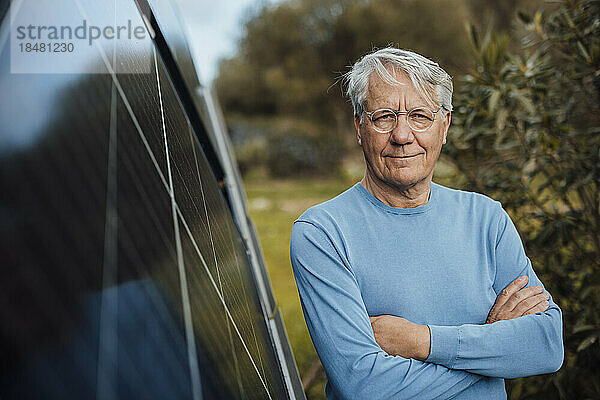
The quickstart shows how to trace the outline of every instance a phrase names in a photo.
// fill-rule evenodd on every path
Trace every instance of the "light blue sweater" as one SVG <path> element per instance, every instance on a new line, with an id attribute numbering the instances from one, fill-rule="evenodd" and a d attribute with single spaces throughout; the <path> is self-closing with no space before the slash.
<path id="1" fill-rule="evenodd" d="M 562 312 L 552 299 L 548 311 L 485 325 L 485 320 L 500 291 L 521 274 L 529 277 L 528 286 L 541 284 L 525 254 L 518 232 L 509 217 L 498 202 L 479 194 L 454 190 L 433 183 L 429 201 L 426 205 L 409 209 L 400 209 L 383 204 L 359 183 L 333 199 L 310 208 L 293 223 L 291 242 L 291 260 L 308 329 L 327 375 L 327 399 L 506 399 L 504 379 L 555 372 L 563 362 Z M 368 317 L 382 314 L 401 316 L 413 322 L 428 325 L 431 333 L 431 353 L 426 362 L 386 354 L 376 343 Z"/>

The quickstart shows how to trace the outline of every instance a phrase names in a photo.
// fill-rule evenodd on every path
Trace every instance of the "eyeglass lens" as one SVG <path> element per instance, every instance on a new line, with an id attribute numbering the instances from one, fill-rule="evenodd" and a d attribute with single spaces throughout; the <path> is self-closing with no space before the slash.
<path id="1" fill-rule="evenodd" d="M 426 108 L 417 108 L 410 111 L 406 116 L 407 122 L 412 129 L 416 131 L 424 131 L 432 126 L 434 119 L 434 115 L 432 111 Z M 392 110 L 386 109 L 376 110 L 371 116 L 371 119 L 376 130 L 382 133 L 387 133 L 391 131 L 396 127 L 398 115 Z"/>

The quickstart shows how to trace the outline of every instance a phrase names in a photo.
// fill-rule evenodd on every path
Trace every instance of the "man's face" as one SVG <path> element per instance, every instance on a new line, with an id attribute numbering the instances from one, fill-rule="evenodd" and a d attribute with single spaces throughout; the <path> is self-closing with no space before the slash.
<path id="1" fill-rule="evenodd" d="M 435 119 L 432 126 L 424 132 L 415 132 L 408 126 L 405 115 L 398 115 L 398 124 L 391 133 L 382 134 L 375 131 L 368 116 L 363 114 L 362 125 L 359 118 L 355 118 L 358 144 L 362 147 L 369 177 L 373 179 L 392 187 L 403 189 L 431 180 L 435 163 L 440 153 L 442 145 L 446 143 L 446 137 L 450 122 L 450 112 L 442 109 L 435 114 Z M 370 78 L 365 105 L 365 110 L 371 112 L 375 110 L 385 108 L 400 111 L 408 111 L 416 107 L 426 107 L 436 111 L 439 106 L 433 106 L 423 99 L 413 85 L 409 77 L 403 72 L 396 72 L 396 78 L 402 85 L 392 86 L 381 79 L 377 73 L 373 73 Z"/>

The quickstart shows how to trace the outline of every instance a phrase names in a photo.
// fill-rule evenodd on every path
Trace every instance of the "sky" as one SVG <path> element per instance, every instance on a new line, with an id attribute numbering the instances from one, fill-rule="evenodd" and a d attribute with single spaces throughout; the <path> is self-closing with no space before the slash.
<path id="1" fill-rule="evenodd" d="M 216 76 L 218 71 L 218 63 L 220 59 L 234 56 L 239 40 L 243 34 L 243 23 L 249 14 L 258 9 L 263 5 L 275 2 L 274 0 L 177 0 L 182 11 L 182 15 L 188 32 L 191 48 L 196 65 L 199 70 L 200 80 L 203 85 L 208 86 Z"/>

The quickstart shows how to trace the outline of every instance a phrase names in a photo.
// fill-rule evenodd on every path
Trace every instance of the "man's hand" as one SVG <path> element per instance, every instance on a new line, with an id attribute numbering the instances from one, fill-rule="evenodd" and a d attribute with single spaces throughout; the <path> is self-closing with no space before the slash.
<path id="1" fill-rule="evenodd" d="M 528 277 L 523 275 L 512 282 L 499 294 L 487 317 L 486 324 L 493 323 L 500 320 L 506 320 L 547 310 L 549 306 L 549 294 L 543 291 L 542 286 L 534 286 L 523 288 L 528 283 Z"/>
<path id="2" fill-rule="evenodd" d="M 411 358 L 423 361 L 428 358 L 430 351 L 430 333 L 427 325 L 421 325 L 413 323 L 403 318 L 390 315 L 379 315 L 381 316 L 370 317 L 372 327 L 376 341 L 383 350 L 390 355 L 395 355 L 407 358 Z"/>
<path id="3" fill-rule="evenodd" d="M 412 323 L 404 318 L 390 315 L 371 316 L 370 319 L 376 342 L 388 354 L 425 361 L 428 357 L 430 352 L 430 334 L 428 326 Z M 506 320 L 547 310 L 549 306 L 549 294 L 543 291 L 541 286 L 524 287 L 529 279 L 524 275 L 511 282 L 498 296 L 487 317 L 486 325 L 501 320 Z"/>

